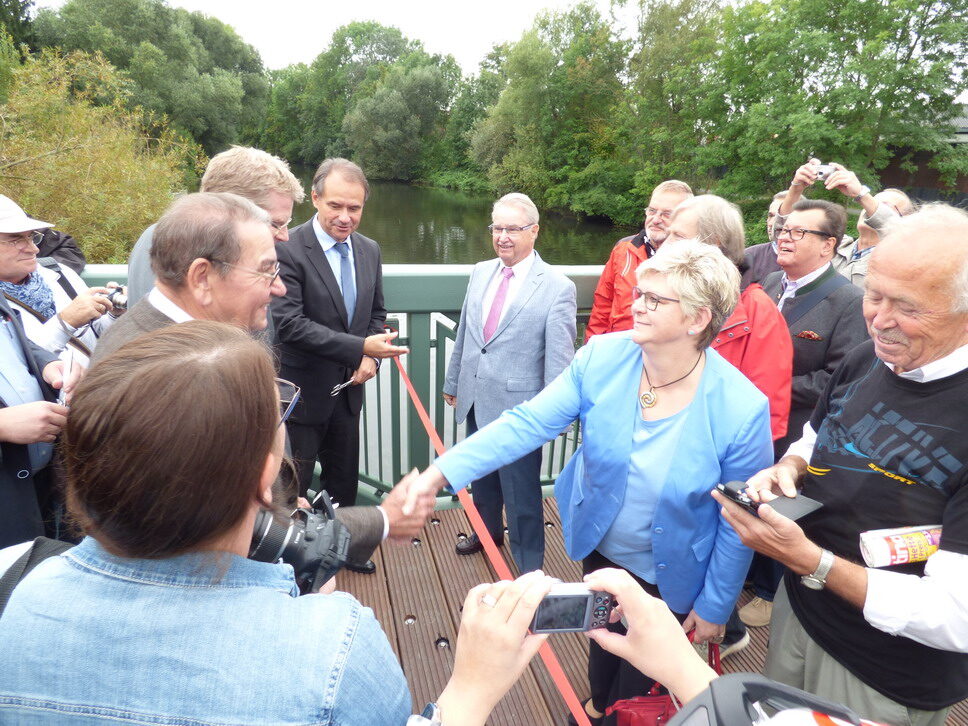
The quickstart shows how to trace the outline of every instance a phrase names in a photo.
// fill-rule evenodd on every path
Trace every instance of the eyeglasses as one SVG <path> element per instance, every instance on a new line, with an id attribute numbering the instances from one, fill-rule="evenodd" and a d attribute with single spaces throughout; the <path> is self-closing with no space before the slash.
<path id="1" fill-rule="evenodd" d="M 276 377 L 275 382 L 278 389 L 280 402 L 280 413 L 281 415 L 280 426 L 287 421 L 300 397 L 301 389 L 293 383 Z"/>
<path id="2" fill-rule="evenodd" d="M 784 234 L 788 236 L 794 241 L 800 241 L 808 233 L 815 234 L 822 237 L 831 237 L 833 236 L 824 231 L 798 228 L 783 227 L 775 231 L 778 237 L 784 235 Z"/>
<path id="3" fill-rule="evenodd" d="M 38 231 L 30 231 L 17 234 L 8 234 L 7 236 L 13 238 L 0 240 L 0 243 L 13 247 L 19 247 L 33 245 L 39 247 L 43 237 L 43 233 Z"/>
<path id="4" fill-rule="evenodd" d="M 666 221 L 670 220 L 673 214 L 674 210 L 670 209 L 666 209 L 662 210 L 650 207 L 645 210 L 646 217 L 658 217 Z"/>
<path id="5" fill-rule="evenodd" d="M 270 220 L 270 226 L 277 232 L 287 228 L 292 220 L 292 216 L 283 222 L 279 222 Z"/>
<path id="6" fill-rule="evenodd" d="M 651 311 L 655 311 L 660 303 L 679 303 L 681 300 L 662 296 L 642 290 L 636 286 L 632 288 L 632 298 L 634 302 L 640 297 L 644 297 L 644 303 L 646 308 Z"/>
<path id="7" fill-rule="evenodd" d="M 516 237 L 521 233 L 535 226 L 536 223 L 532 223 L 524 226 L 500 226 L 492 224 L 487 226 L 487 228 L 491 233 L 500 237 L 506 234 L 510 237 Z"/>
<path id="8" fill-rule="evenodd" d="M 217 263 L 227 267 L 240 270 L 252 275 L 266 279 L 271 286 L 277 280 L 280 275 L 280 264 L 277 260 L 274 264 L 272 272 L 256 270 L 220 260 L 212 258 L 211 262 Z"/>

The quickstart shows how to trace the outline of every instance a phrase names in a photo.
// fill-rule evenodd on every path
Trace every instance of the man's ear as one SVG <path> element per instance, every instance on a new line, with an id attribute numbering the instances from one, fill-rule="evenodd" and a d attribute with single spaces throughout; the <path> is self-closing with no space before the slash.
<path id="1" fill-rule="evenodd" d="M 215 277 L 219 274 L 210 260 L 202 258 L 196 258 L 191 264 L 185 276 L 186 287 L 197 304 L 204 306 L 211 304 L 213 297 L 212 289 Z"/>

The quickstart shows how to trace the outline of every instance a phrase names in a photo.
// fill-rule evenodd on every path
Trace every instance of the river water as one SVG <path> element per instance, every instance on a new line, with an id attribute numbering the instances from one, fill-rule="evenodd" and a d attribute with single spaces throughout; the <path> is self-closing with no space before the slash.
<path id="1" fill-rule="evenodd" d="M 371 182 L 371 194 L 365 206 L 359 232 L 378 241 L 381 245 L 384 262 L 394 264 L 468 264 L 494 257 L 488 225 L 494 198 L 470 195 L 453 190 L 415 186 L 390 182 Z M 547 263 L 563 265 L 603 264 L 616 240 L 637 230 L 620 229 L 606 223 L 576 220 L 542 212 L 536 248 Z M 308 198 L 293 211 L 293 225 L 306 221 L 316 212 Z M 298 172 L 308 190 L 313 175 Z"/>

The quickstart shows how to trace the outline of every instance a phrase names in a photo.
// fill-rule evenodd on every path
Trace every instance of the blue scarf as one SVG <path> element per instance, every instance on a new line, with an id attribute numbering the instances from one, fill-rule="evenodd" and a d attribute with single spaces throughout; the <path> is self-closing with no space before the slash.
<path id="1" fill-rule="evenodd" d="M 33 271 L 23 283 L 13 283 L 5 281 L 0 281 L 0 290 L 42 314 L 47 319 L 51 318 L 56 312 L 52 290 L 37 271 Z"/>

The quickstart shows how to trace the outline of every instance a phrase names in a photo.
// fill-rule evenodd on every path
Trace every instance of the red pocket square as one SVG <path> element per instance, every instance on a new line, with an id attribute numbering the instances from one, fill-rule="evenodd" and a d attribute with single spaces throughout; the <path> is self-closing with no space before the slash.
<path id="1" fill-rule="evenodd" d="M 813 331 L 809 330 L 805 330 L 798 333 L 795 337 L 802 338 L 815 341 L 819 341 L 823 340 L 822 336 Z"/>

